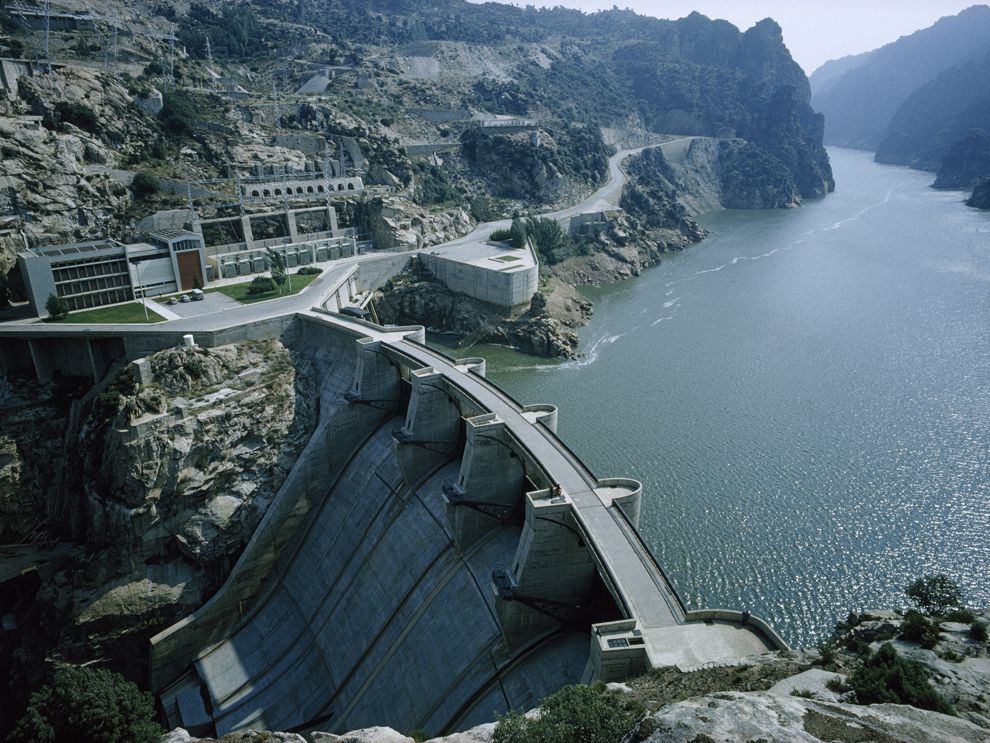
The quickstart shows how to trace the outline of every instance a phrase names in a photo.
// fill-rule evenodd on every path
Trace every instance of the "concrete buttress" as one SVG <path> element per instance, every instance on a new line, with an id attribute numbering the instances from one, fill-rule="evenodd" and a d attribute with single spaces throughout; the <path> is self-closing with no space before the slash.
<path id="1" fill-rule="evenodd" d="M 455 541 L 464 551 L 489 530 L 512 518 L 519 509 L 525 488 L 526 475 L 524 462 L 509 444 L 504 422 L 495 414 L 489 413 L 466 419 L 466 444 L 457 481 L 444 487 L 448 519 L 452 525 Z"/>
<path id="2" fill-rule="evenodd" d="M 458 405 L 448 394 L 443 374 L 429 367 L 412 371 L 409 376 L 411 387 L 411 395 L 404 426 L 394 436 L 397 459 L 407 485 L 411 487 L 443 463 L 456 455 L 463 425 Z"/>
<path id="3" fill-rule="evenodd" d="M 494 590 L 497 597 L 496 609 L 505 639 L 510 648 L 523 644 L 534 636 L 577 617 L 586 609 L 593 590 L 597 568 L 584 536 L 574 517 L 573 505 L 569 497 L 557 488 L 527 493 L 525 523 L 511 569 L 496 569 L 493 573 Z"/>

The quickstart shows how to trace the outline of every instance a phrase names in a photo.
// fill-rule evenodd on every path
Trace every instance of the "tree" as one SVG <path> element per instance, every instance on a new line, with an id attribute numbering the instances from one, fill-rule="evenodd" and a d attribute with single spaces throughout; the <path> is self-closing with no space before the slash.
<path id="1" fill-rule="evenodd" d="M 56 671 L 53 681 L 32 695 L 28 708 L 8 739 L 12 743 L 72 741 L 110 743 L 157 743 L 163 732 L 154 720 L 154 705 L 152 697 L 119 674 L 105 669 L 85 668 L 66 666 Z"/>
<path id="2" fill-rule="evenodd" d="M 525 224 L 519 218 L 513 218 L 509 231 L 509 240 L 513 248 L 520 249 L 525 248 L 527 233 Z"/>
<path id="3" fill-rule="evenodd" d="M 286 267 L 286 261 L 283 255 L 270 248 L 268 248 L 267 253 L 271 278 L 278 287 L 280 294 L 282 291 L 282 287 L 289 281 L 289 289 L 291 292 L 291 282 Z"/>
<path id="4" fill-rule="evenodd" d="M 145 171 L 139 171 L 135 175 L 131 185 L 131 189 L 137 198 L 143 198 L 158 192 L 160 188 L 159 180 L 152 174 Z"/>
<path id="5" fill-rule="evenodd" d="M 930 614 L 941 616 L 947 613 L 952 609 L 960 606 L 962 602 L 962 594 L 959 585 L 945 574 L 935 574 L 919 578 L 909 585 L 905 590 L 906 595 L 923 611 Z"/>
<path id="6" fill-rule="evenodd" d="M 69 315 L 69 309 L 67 301 L 63 298 L 55 294 L 50 294 L 46 302 L 45 307 L 49 315 L 51 320 L 63 320 Z"/>

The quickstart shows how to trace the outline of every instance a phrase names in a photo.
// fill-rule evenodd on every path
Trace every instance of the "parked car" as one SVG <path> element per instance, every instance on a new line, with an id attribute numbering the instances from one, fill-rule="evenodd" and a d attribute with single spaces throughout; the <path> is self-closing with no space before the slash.
<path id="1" fill-rule="evenodd" d="M 192 301 L 202 301 L 204 298 L 204 293 L 202 290 L 193 288 L 190 293 Z"/>
<path id="2" fill-rule="evenodd" d="M 180 302 L 185 303 L 189 303 L 191 300 L 189 295 L 187 294 L 182 294 L 179 299 Z"/>
<path id="3" fill-rule="evenodd" d="M 364 320 L 370 319 L 370 312 L 362 308 L 353 306 L 346 306 L 339 309 L 340 314 L 348 315 L 354 317 Z"/>

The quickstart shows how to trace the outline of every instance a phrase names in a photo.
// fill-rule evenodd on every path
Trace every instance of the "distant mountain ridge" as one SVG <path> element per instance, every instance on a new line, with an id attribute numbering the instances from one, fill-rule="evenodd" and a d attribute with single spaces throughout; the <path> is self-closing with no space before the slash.
<path id="1" fill-rule="evenodd" d="M 884 139 L 888 127 L 900 107 L 915 91 L 949 69 L 981 57 L 990 52 L 990 7 L 977 4 L 954 16 L 942 18 L 932 26 L 904 37 L 873 52 L 846 62 L 854 65 L 833 80 L 837 62 L 826 63 L 811 76 L 818 79 L 813 88 L 817 91 L 812 98 L 812 107 L 826 117 L 825 144 L 875 150 Z"/>
<path id="2" fill-rule="evenodd" d="M 898 109 L 876 151 L 877 162 L 910 166 L 922 170 L 937 171 L 953 145 L 966 137 L 973 130 L 990 129 L 990 53 L 982 58 L 955 66 L 915 91 Z M 965 183 L 963 187 L 970 187 L 973 183 Z"/>

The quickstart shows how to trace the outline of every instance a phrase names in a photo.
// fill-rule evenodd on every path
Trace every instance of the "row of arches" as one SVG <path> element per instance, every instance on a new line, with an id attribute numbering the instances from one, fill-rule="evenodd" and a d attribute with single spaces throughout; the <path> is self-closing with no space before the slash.
<path id="1" fill-rule="evenodd" d="M 319 194 L 336 191 L 339 192 L 346 191 L 356 191 L 354 182 L 347 182 L 345 188 L 345 183 L 337 183 L 336 189 L 334 189 L 332 183 L 327 190 L 322 184 L 314 185 L 302 186 L 268 189 L 270 188 L 258 189 L 252 189 L 249 194 L 253 197 L 271 197 L 312 194 Z"/>

